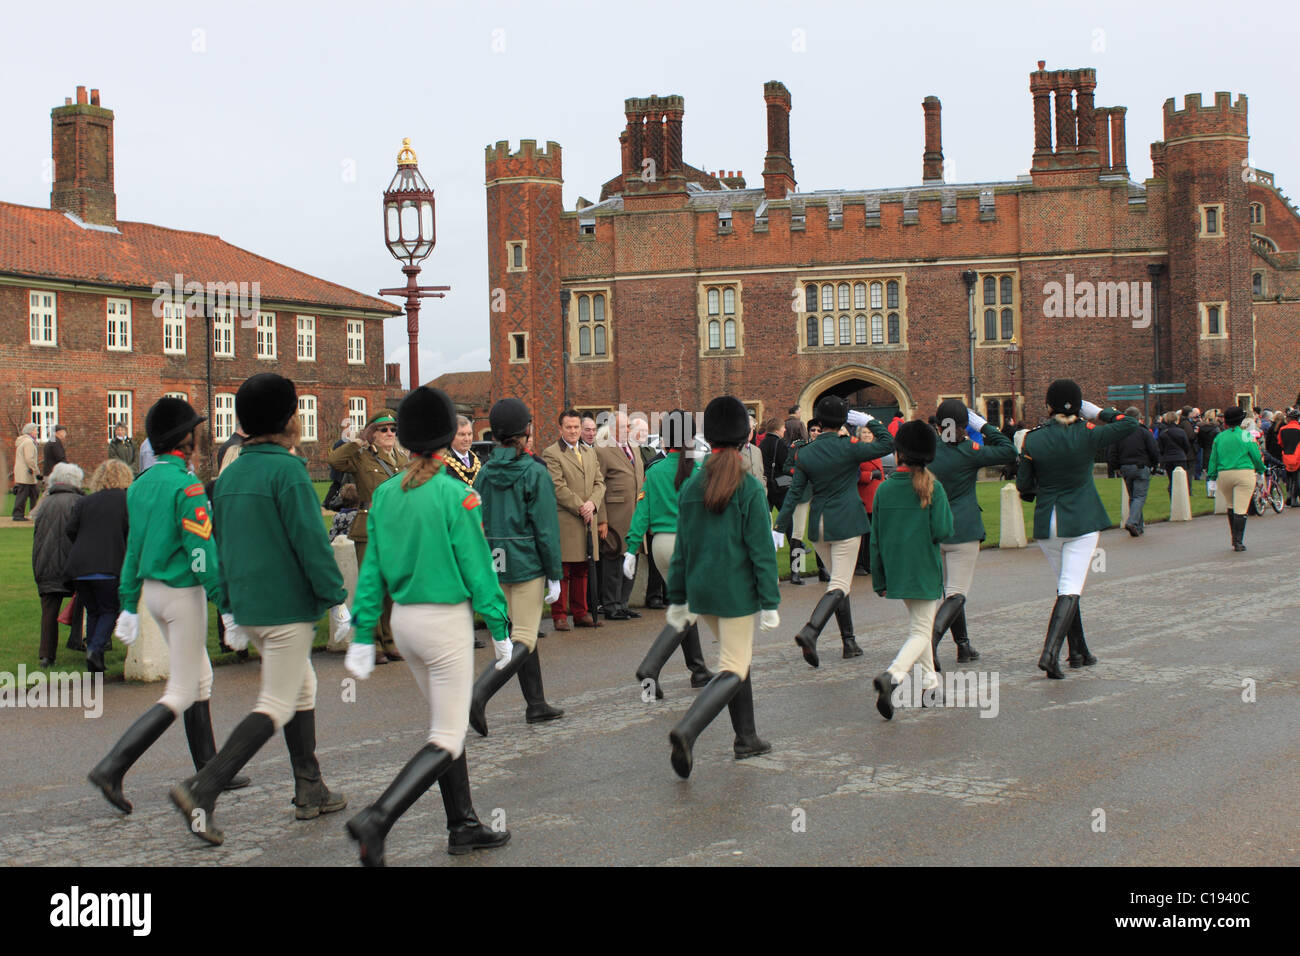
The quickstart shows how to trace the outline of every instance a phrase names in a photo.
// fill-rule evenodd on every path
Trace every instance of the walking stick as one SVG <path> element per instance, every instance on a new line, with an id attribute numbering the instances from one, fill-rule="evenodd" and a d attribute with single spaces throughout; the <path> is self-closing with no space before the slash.
<path id="1" fill-rule="evenodd" d="M 593 542 L 593 534 L 596 515 L 593 513 L 591 522 L 587 527 L 585 532 L 586 538 L 588 572 L 587 579 L 588 605 L 589 612 L 596 626 L 601 625 L 598 609 L 599 601 L 598 596 L 599 588 Z"/>

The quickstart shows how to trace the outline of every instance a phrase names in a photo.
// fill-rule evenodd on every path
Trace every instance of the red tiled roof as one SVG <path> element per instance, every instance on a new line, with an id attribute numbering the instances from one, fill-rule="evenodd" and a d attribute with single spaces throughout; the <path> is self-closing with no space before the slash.
<path id="1" fill-rule="evenodd" d="M 149 289 L 158 281 L 173 283 L 176 274 L 201 282 L 259 282 L 260 299 L 381 313 L 391 315 L 402 312 L 395 304 L 357 292 L 288 267 L 232 245 L 213 235 L 171 229 L 151 224 L 119 221 L 116 233 L 97 228 L 84 228 L 60 211 L 0 202 L 0 273 Z"/>
<path id="2" fill-rule="evenodd" d="M 456 372 L 446 373 L 425 384 L 444 390 L 453 401 L 482 406 L 486 406 L 491 390 L 491 373 L 487 370 L 482 371 Z"/>

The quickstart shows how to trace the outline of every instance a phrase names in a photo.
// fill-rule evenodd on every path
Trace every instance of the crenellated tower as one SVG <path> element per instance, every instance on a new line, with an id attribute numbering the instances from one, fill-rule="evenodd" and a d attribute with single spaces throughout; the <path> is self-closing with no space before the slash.
<path id="1" fill-rule="evenodd" d="M 512 153 L 506 140 L 485 148 L 488 239 L 492 401 L 512 395 L 529 404 L 539 437 L 550 434 L 563 400 L 564 338 L 560 287 L 561 246 L 559 231 L 563 187 L 560 144 L 549 141 L 541 151 L 534 140 L 521 140 L 519 150 Z"/>
<path id="2" fill-rule="evenodd" d="M 1164 140 L 1152 146 L 1153 167 L 1166 179 L 1169 292 L 1162 322 L 1167 331 L 1162 343 L 1166 351 L 1165 368 L 1187 370 L 1189 394 L 1200 396 L 1201 402 L 1224 406 L 1234 403 L 1236 393 L 1254 392 L 1250 274 L 1250 234 L 1247 171 L 1248 154 L 1247 97 L 1239 94 L 1234 104 L 1230 92 L 1217 92 L 1212 105 L 1203 105 L 1200 93 L 1188 94 L 1179 110 L 1171 97 L 1164 104 Z"/>

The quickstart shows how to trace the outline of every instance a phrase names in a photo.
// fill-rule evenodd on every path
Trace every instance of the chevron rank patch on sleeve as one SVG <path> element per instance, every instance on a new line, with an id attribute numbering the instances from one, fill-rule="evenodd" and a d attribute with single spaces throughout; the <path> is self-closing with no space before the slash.
<path id="1" fill-rule="evenodd" d="M 470 490 L 462 501 L 462 506 L 467 510 L 472 510 L 476 508 L 481 504 L 481 500 L 477 492 Z"/>
<path id="2" fill-rule="evenodd" d="M 210 539 L 213 528 L 210 516 L 204 507 L 199 506 L 195 509 L 193 518 L 182 518 L 182 530 L 205 540 Z"/>

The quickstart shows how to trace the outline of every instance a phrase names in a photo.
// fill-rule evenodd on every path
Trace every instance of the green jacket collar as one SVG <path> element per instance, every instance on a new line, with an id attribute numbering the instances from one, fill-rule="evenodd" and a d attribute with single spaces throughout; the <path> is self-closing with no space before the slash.
<path id="1" fill-rule="evenodd" d="M 289 450 L 280 445 L 270 442 L 251 445 L 243 444 L 240 449 L 240 457 L 250 454 L 267 454 L 287 456 L 306 467 L 306 460 L 290 453 Z"/>

